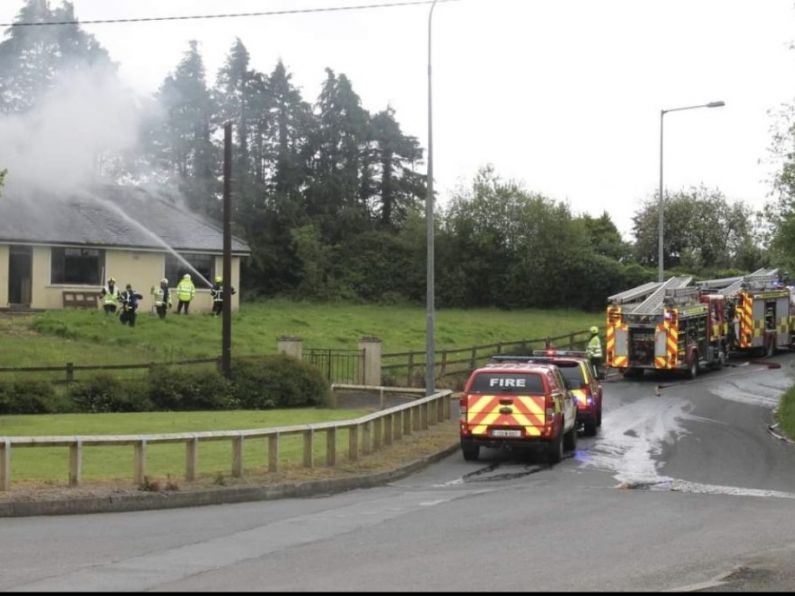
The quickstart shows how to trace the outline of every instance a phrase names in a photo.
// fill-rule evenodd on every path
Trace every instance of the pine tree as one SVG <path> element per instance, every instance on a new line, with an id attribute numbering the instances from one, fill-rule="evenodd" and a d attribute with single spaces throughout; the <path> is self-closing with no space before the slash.
<path id="1" fill-rule="evenodd" d="M 384 227 L 399 227 L 406 219 L 410 212 L 417 209 L 420 205 L 425 193 L 425 181 L 423 175 L 414 171 L 414 165 L 422 159 L 423 152 L 416 138 L 404 135 L 394 117 L 395 111 L 390 107 L 372 117 L 373 154 L 379 178 L 375 184 L 375 194 L 380 225 Z"/>
<path id="2" fill-rule="evenodd" d="M 351 83 L 345 75 L 336 76 L 333 70 L 326 68 L 327 77 L 316 105 L 317 115 L 317 125 L 312 136 L 312 182 L 308 192 L 308 213 L 319 220 L 323 236 L 329 243 L 337 242 L 347 234 L 368 229 L 369 219 L 368 207 L 359 200 L 361 195 L 360 177 L 368 145 L 369 114 L 361 106 L 360 98 L 353 90 Z"/>
<path id="3" fill-rule="evenodd" d="M 190 41 L 188 50 L 174 72 L 165 79 L 158 92 L 157 99 L 163 111 L 162 120 L 156 122 L 149 136 L 149 152 L 159 166 L 177 177 L 178 182 L 190 205 L 195 210 L 218 217 L 218 186 L 216 175 L 219 169 L 218 153 L 211 140 L 213 129 L 212 121 L 214 105 L 206 84 L 204 64 L 195 41 Z"/>
<path id="4" fill-rule="evenodd" d="M 115 73 L 115 66 L 111 61 L 107 52 L 92 35 L 86 33 L 77 25 L 63 26 L 38 26 L 10 27 L 5 32 L 6 39 L 0 42 L 0 113 L 19 113 L 31 109 L 55 83 L 59 76 L 66 76 L 80 70 L 92 68 L 105 68 Z M 66 2 L 59 8 L 51 9 L 47 0 L 26 0 L 14 22 L 33 22 L 72 21 L 76 20 L 72 3 Z"/>

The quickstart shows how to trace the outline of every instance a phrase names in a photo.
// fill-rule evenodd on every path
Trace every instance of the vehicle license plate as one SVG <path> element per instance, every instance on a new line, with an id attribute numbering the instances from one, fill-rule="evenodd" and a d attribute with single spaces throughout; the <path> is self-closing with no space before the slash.
<path id="1" fill-rule="evenodd" d="M 491 432 L 493 437 L 517 438 L 521 438 L 521 430 L 514 430 L 496 429 Z"/>

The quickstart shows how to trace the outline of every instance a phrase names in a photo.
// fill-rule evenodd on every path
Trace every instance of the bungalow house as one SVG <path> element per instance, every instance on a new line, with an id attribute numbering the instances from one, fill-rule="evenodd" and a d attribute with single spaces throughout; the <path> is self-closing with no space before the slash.
<path id="1" fill-rule="evenodd" d="M 165 193 L 152 192 L 138 187 L 105 185 L 88 190 L 59 194 L 5 187 L 0 195 L 0 309 L 59 309 L 70 306 L 101 307 L 94 301 L 109 277 L 115 278 L 121 290 L 128 283 L 145 297 L 138 312 L 145 312 L 153 306 L 150 289 L 166 277 L 173 289 L 185 273 L 191 273 L 197 292 L 191 304 L 191 312 L 209 312 L 212 305 L 208 283 L 223 272 L 223 234 L 220 226 L 180 206 Z M 231 238 L 232 286 L 240 290 L 240 260 L 251 252 L 241 239 Z M 232 309 L 239 308 L 239 293 L 232 296 Z"/>

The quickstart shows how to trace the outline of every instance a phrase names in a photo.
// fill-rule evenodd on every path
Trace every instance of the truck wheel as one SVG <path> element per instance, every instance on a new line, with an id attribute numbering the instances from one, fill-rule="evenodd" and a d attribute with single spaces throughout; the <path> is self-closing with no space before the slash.
<path id="1" fill-rule="evenodd" d="M 553 465 L 558 463 L 562 460 L 564 451 L 563 440 L 563 433 L 561 427 L 560 431 L 555 438 L 550 441 L 547 445 L 547 457 L 548 463 Z"/>
<path id="2" fill-rule="evenodd" d="M 623 377 L 626 378 L 634 378 L 640 376 L 640 372 L 641 374 L 643 370 L 635 367 L 631 367 L 633 368 L 629 368 L 622 372 Z"/>
<path id="3" fill-rule="evenodd" d="M 461 445 L 463 456 L 466 461 L 475 461 L 478 459 L 480 446 L 469 441 L 462 441 Z"/>
<path id="4" fill-rule="evenodd" d="M 596 414 L 593 419 L 589 420 L 584 423 L 584 432 L 585 436 L 591 437 L 596 435 L 597 431 L 597 419 Z"/>
<path id="5" fill-rule="evenodd" d="M 597 427 L 601 427 L 602 421 L 602 409 L 600 404 L 597 414 L 596 425 Z"/>
<path id="6" fill-rule="evenodd" d="M 692 359 L 690 366 L 687 372 L 687 377 L 690 379 L 694 379 L 698 376 L 699 368 L 698 357 L 697 353 L 694 353 Z"/>
<path id="7" fill-rule="evenodd" d="M 577 432 L 578 426 L 576 422 L 575 422 L 570 431 L 564 434 L 563 441 L 563 446 L 565 450 L 573 451 L 576 450 L 578 433 Z"/>

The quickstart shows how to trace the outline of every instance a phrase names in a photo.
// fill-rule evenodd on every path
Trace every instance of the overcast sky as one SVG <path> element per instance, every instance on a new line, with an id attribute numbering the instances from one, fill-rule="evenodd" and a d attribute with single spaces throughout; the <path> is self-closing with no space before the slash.
<path id="1" fill-rule="evenodd" d="M 598 215 L 606 209 L 627 240 L 631 236 L 631 217 L 641 202 L 655 194 L 659 184 L 660 110 L 723 100 L 727 107 L 676 112 L 665 116 L 665 186 L 669 192 L 698 185 L 721 189 L 730 200 L 742 200 L 758 208 L 765 203 L 774 166 L 767 161 L 774 118 L 768 112 L 795 98 L 795 5 L 792 0 L 464 0 L 438 4 L 433 19 L 434 170 L 441 202 L 445 202 L 460 184 L 467 184 L 480 166 L 491 163 L 502 177 L 520 180 L 526 188 L 569 203 L 573 212 Z M 327 67 L 350 78 L 365 107 L 373 113 L 391 104 L 405 133 L 416 136 L 427 149 L 427 5 L 346 12 L 128 24 L 85 25 L 119 65 L 122 78 L 139 93 L 152 93 L 175 67 L 192 39 L 198 39 L 211 84 L 236 36 L 248 47 L 253 68 L 269 73 L 281 57 L 307 101 L 315 101 Z M 72 0 L 80 20 L 225 13 L 386 3 L 378 0 Z M 0 23 L 10 23 L 23 4 L 20 0 L 0 0 Z"/>

